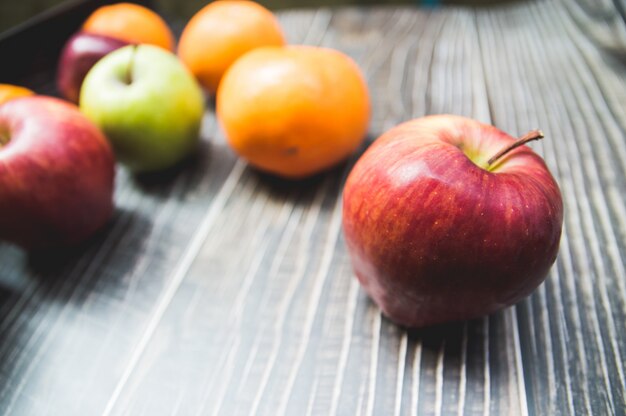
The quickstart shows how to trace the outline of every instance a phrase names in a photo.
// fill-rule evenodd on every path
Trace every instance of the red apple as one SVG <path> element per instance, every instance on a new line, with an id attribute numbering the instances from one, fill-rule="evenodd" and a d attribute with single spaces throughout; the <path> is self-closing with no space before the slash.
<path id="1" fill-rule="evenodd" d="M 62 96 L 75 103 L 78 102 L 81 85 L 86 75 L 96 62 L 109 53 L 124 46 L 128 45 L 128 42 L 107 36 L 91 34 L 81 31 L 72 36 L 65 45 L 61 54 L 58 66 L 57 75 L 57 87 Z"/>
<path id="2" fill-rule="evenodd" d="M 113 211 L 114 156 L 107 140 L 97 127 L 78 111 L 74 105 L 54 98 L 38 96 L 13 99 L 0 107 L 0 238 L 11 241 L 28 249 L 39 249 L 53 246 L 78 244 L 90 236 L 107 222 Z"/>
<path id="3" fill-rule="evenodd" d="M 458 116 L 441 115 L 421 118 L 397 126 L 376 140 L 355 165 L 347 180 L 343 196 L 343 230 L 355 273 L 365 290 L 391 320 L 408 327 L 420 327 L 450 321 L 469 319 L 493 312 L 516 302 L 528 295 L 544 280 L 557 255 L 563 220 L 563 206 L 559 188 L 542 159 L 523 143 L 541 137 L 540 132 L 532 132 L 520 142 L 492 126 Z"/>

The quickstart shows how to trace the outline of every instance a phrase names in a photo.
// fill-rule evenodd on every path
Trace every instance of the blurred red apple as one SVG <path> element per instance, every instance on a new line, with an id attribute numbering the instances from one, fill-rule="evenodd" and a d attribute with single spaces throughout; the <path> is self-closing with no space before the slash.
<path id="1" fill-rule="evenodd" d="M 493 312 L 516 302 L 528 295 L 544 280 L 557 255 L 563 220 L 563 206 L 559 188 L 542 159 L 523 143 L 543 136 L 535 131 L 518 141 L 494 127 L 461 117 L 441 115 L 416 119 L 393 128 L 378 139 L 357 162 L 347 180 L 343 196 L 343 230 L 355 273 L 365 290 L 391 320 L 408 327 L 420 327 L 450 321 L 469 319 Z"/>
<path id="2" fill-rule="evenodd" d="M 61 54 L 57 71 L 57 87 L 62 96 L 75 103 L 78 103 L 82 83 L 86 75 L 96 62 L 109 53 L 124 46 L 128 45 L 128 42 L 107 36 L 92 34 L 81 31 L 72 36 L 65 45 Z"/>
<path id="3" fill-rule="evenodd" d="M 27 249 L 39 249 L 61 245 L 75 245 L 89 237 L 107 222 L 113 211 L 114 156 L 106 138 L 74 105 L 49 97 L 35 96 L 15 99 L 0 106 L 0 238 L 13 242 Z"/>

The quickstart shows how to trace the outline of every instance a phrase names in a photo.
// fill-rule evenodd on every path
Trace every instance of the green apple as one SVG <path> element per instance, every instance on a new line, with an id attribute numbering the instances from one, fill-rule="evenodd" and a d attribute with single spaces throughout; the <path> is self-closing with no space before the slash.
<path id="1" fill-rule="evenodd" d="M 148 45 L 130 45 L 112 52 L 99 61 L 88 73 L 81 88 L 80 99 L 80 110 L 103 130 L 111 143 L 118 159 L 131 170 L 137 172 L 157 171 L 176 164 L 196 148 L 204 107 L 204 99 L 201 89 L 193 77 L 175 55 L 160 48 Z"/>

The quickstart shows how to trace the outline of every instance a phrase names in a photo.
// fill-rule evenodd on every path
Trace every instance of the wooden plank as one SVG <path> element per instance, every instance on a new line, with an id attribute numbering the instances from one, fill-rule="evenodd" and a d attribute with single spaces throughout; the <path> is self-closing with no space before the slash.
<path id="1" fill-rule="evenodd" d="M 232 244 L 206 244 L 154 334 L 155 339 L 170 340 L 150 344 L 114 409 L 115 414 L 153 413 L 163 409 L 214 414 L 383 414 L 392 409 L 399 414 L 468 414 L 464 400 L 455 399 L 470 392 L 469 404 L 476 414 L 512 412 L 525 404 L 520 391 L 514 345 L 506 339 L 511 330 L 508 315 L 430 331 L 409 333 L 382 319 L 376 307 L 364 296 L 351 276 L 349 261 L 339 235 L 339 189 L 349 165 L 320 179 L 323 183 L 302 191 L 314 204 L 303 208 L 294 196 L 280 201 L 287 214 L 276 217 L 276 207 L 248 220 L 250 202 L 241 212 L 228 209 L 245 224 L 234 222 L 223 229 L 219 238 Z M 317 43 L 350 52 L 367 72 L 377 116 L 371 129 L 375 135 L 404 119 L 445 110 L 485 119 L 489 117 L 484 85 L 472 82 L 481 75 L 477 36 L 468 37 L 455 30 L 460 26 L 475 34 L 473 14 L 467 11 L 435 12 L 348 9 L 330 14 L 322 9 L 313 20 L 323 28 Z M 238 194 L 253 203 L 265 204 L 267 190 L 255 183 L 253 187 L 241 189 Z M 277 228 L 285 231 L 276 239 L 267 235 L 267 221 L 276 221 Z M 219 274 L 211 266 L 222 258 L 240 257 L 241 263 L 220 264 Z M 178 385 L 159 382 L 169 372 L 181 375 Z M 188 339 L 165 334 L 177 333 L 181 324 L 196 336 Z M 191 368 L 206 375 L 201 383 L 186 375 Z M 190 292 L 205 302 L 189 303 Z M 382 49 L 381 39 L 399 47 Z M 207 283 L 215 273 L 222 276 L 219 282 Z M 303 229 L 301 239 L 293 239 L 299 225 Z M 362 37 L 375 39 L 378 43 L 364 44 Z M 204 349 L 194 344 L 200 339 L 208 344 Z M 424 28 L 416 44 L 416 28 Z M 409 100 L 397 104 L 398 98 L 409 95 Z M 169 397 L 180 397 L 180 403 L 171 401 Z M 251 180 L 259 175 L 248 170 Z"/>
<path id="2" fill-rule="evenodd" d="M 460 114 L 490 122 L 515 135 L 540 126 L 548 138 L 532 146 L 543 155 L 562 188 L 566 211 L 562 249 L 546 283 L 520 305 L 478 320 L 408 331 L 384 319 L 353 278 L 341 231 L 341 186 L 356 156 L 332 171 L 303 182 L 288 183 L 260 174 L 238 162 L 226 144 L 210 108 L 204 120 L 200 156 L 166 177 L 136 179 L 120 169 L 116 192 L 117 212 L 109 228 L 78 252 L 63 259 L 33 258 L 10 246 L 0 245 L 0 412 L 4 414 L 221 414 L 428 415 L 623 414 L 625 408 L 626 314 L 626 178 L 626 81 L 622 63 L 626 26 L 613 2 L 563 1 L 504 5 L 478 9 L 462 8 L 418 9 L 409 7 L 347 8 L 285 11 L 279 15 L 290 42 L 335 47 L 353 56 L 364 70 L 371 89 L 374 112 L 368 141 L 402 120 L 434 113 Z M 48 73 L 39 91 L 54 91 Z"/>

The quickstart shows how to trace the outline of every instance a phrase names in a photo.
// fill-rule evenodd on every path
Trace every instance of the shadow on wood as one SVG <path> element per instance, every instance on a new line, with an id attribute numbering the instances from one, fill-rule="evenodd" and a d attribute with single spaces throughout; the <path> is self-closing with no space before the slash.
<path id="1" fill-rule="evenodd" d="M 211 153 L 219 150 L 212 147 L 210 143 L 205 140 L 201 140 L 193 152 L 178 163 L 171 167 L 158 171 L 133 174 L 132 177 L 133 181 L 141 191 L 165 199 L 167 199 L 173 188 L 177 187 L 178 181 L 182 181 L 195 183 L 201 180 L 204 174 L 208 171 Z M 189 184 L 192 186 L 186 186 L 185 189 L 193 189 L 193 184 Z"/>
<path id="2" fill-rule="evenodd" d="M 301 179 L 290 179 L 284 178 L 265 172 L 259 170 L 249 165 L 247 168 L 249 174 L 257 176 L 259 180 L 259 192 L 266 192 L 273 200 L 289 200 L 299 205 L 304 204 L 310 204 L 312 200 L 322 186 L 327 186 L 330 188 L 325 191 L 327 195 L 331 196 L 341 192 L 346 179 L 352 168 L 356 162 L 373 141 L 375 137 L 369 134 L 363 141 L 363 143 L 351 156 L 329 169 L 308 177 Z"/>
<path id="3" fill-rule="evenodd" d="M 147 231 L 151 228 L 150 220 L 136 212 L 117 208 L 111 220 L 104 228 L 79 246 L 68 248 L 62 248 L 27 254 L 27 266 L 31 276 L 45 289 L 41 292 L 45 298 L 64 303 L 69 302 L 80 303 L 87 298 L 93 289 L 98 286 L 101 291 L 114 293 L 116 285 L 129 278 L 129 274 L 141 257 L 143 252 L 141 246 L 146 243 L 144 236 L 150 235 Z M 94 267 L 91 260 L 96 259 L 116 259 L 114 268 Z"/>

